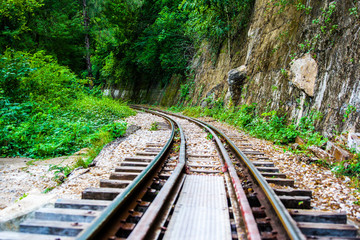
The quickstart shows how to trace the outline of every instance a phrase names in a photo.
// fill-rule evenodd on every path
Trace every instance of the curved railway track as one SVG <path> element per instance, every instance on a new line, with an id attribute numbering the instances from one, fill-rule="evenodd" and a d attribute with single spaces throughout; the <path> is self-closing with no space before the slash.
<path id="1" fill-rule="evenodd" d="M 166 121 L 163 128 L 171 128 L 171 136 L 166 143 L 148 143 L 147 148 L 135 157 L 126 158 L 106 180 L 101 180 L 99 188 L 86 189 L 82 196 L 83 200 L 58 200 L 53 208 L 42 208 L 34 213 L 34 218 L 21 223 L 19 227 L 20 232 L 0 232 L 0 239 L 182 239 L 357 239 L 357 228 L 347 223 L 346 213 L 314 211 L 310 210 L 311 192 L 306 190 L 286 190 L 280 186 L 293 186 L 293 180 L 286 178 L 262 152 L 252 149 L 245 139 L 235 135 L 226 135 L 220 130 L 204 122 L 183 116 L 145 109 L 141 107 L 133 106 L 136 110 L 144 110 L 163 117 Z M 213 142 L 213 148 L 200 143 L 207 141 L 204 135 Z M 197 138 L 200 146 L 194 147 L 198 143 L 191 143 L 190 135 Z"/>

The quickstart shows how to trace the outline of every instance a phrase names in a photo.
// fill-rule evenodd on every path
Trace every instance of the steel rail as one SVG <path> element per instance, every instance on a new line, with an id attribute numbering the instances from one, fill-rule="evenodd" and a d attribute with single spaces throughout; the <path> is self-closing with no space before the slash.
<path id="1" fill-rule="evenodd" d="M 80 234 L 76 239 L 82 240 L 93 239 L 99 239 L 97 236 L 107 225 L 112 218 L 119 212 L 126 202 L 130 201 L 133 194 L 141 188 L 143 184 L 147 179 L 153 172 L 165 154 L 170 148 L 172 142 L 173 142 L 175 134 L 175 127 L 171 119 L 164 117 L 169 123 L 171 127 L 172 131 L 169 139 L 161 151 L 147 167 L 126 187 L 124 191 L 117 196 L 108 207 L 104 210 L 102 214 L 91 223 L 91 225 L 82 232 Z"/>
<path id="2" fill-rule="evenodd" d="M 237 156 L 241 158 L 243 162 L 247 167 L 250 171 L 255 180 L 256 180 L 263 191 L 277 214 L 277 215 L 288 235 L 289 239 L 299 240 L 303 240 L 307 238 L 304 236 L 294 220 L 293 220 L 288 211 L 284 206 L 279 198 L 268 184 L 264 178 L 249 159 L 246 156 L 234 143 L 231 139 L 226 136 L 222 131 L 211 125 L 207 123 L 203 122 L 206 125 L 222 136 L 235 152 Z"/>
<path id="3" fill-rule="evenodd" d="M 241 210 L 242 215 L 245 221 L 245 225 L 247 232 L 247 238 L 250 240 L 260 240 L 261 236 L 254 217 L 252 213 L 251 208 L 248 201 L 240 180 L 230 158 L 226 149 L 221 141 L 211 128 L 210 128 L 202 122 L 196 119 L 192 118 L 184 117 L 187 119 L 196 123 L 204 128 L 211 133 L 215 140 L 220 150 L 222 156 L 226 163 L 229 173 L 231 177 L 233 186 L 236 193 L 237 197 Z"/>
<path id="4" fill-rule="evenodd" d="M 185 136 L 182 128 L 180 124 L 176 120 L 172 119 L 176 124 L 179 128 L 181 141 L 180 143 L 179 156 L 179 162 L 169 178 L 161 189 L 157 196 L 151 204 L 127 239 L 131 240 L 150 239 L 150 237 L 155 231 L 157 219 L 161 217 L 166 202 L 169 198 L 174 188 L 181 179 L 181 176 L 185 167 Z M 156 113 L 150 110 L 145 110 L 154 113 Z"/>
<path id="5" fill-rule="evenodd" d="M 204 128 L 213 135 L 214 138 L 227 165 L 237 197 L 241 210 L 242 215 L 245 221 L 245 226 L 247 230 L 247 236 L 249 240 L 260 240 L 261 236 L 254 217 L 252 213 L 251 208 L 248 201 L 240 180 L 229 156 L 226 150 L 221 141 L 217 136 L 212 129 L 207 126 L 207 124 L 199 120 L 185 116 L 167 112 L 160 110 L 158 111 L 181 118 L 186 119 L 199 125 Z"/>
<path id="6" fill-rule="evenodd" d="M 189 117 L 177 114 L 171 113 L 166 112 L 167 113 L 171 115 L 190 120 L 191 119 L 200 123 L 210 128 L 216 132 L 223 137 L 239 158 L 241 158 L 243 162 L 249 170 L 255 180 L 256 180 L 272 206 L 283 226 L 288 238 L 295 240 L 305 240 L 306 238 L 290 215 L 288 211 L 284 206 L 279 198 L 268 184 L 264 178 L 261 174 L 252 163 L 240 149 L 235 145 L 233 141 L 229 138 L 221 131 L 215 127 L 209 124 L 194 118 Z M 233 165 L 231 161 L 228 163 L 229 167 Z M 233 177 L 232 171 L 229 172 Z M 165 111 L 160 110 L 161 112 L 165 112 Z M 243 206 L 240 205 L 242 209 Z M 244 219 L 246 217 L 243 215 Z M 248 233 L 250 232 L 248 229 Z M 235 178 L 234 177 L 233 182 Z M 252 222 L 252 220 L 249 221 Z"/>

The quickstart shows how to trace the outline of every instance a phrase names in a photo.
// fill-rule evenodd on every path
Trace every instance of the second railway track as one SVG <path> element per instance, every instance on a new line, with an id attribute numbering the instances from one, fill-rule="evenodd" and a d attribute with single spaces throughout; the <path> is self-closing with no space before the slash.
<path id="1" fill-rule="evenodd" d="M 54 208 L 37 210 L 35 218 L 20 224 L 20 232 L 0 232 L 0 239 L 182 239 L 335 239 L 358 239 L 357 228 L 347 222 L 345 213 L 317 211 L 310 210 L 311 191 L 299 189 L 287 190 L 280 186 L 292 186 L 295 182 L 282 174 L 262 152 L 254 149 L 245 139 L 236 135 L 226 135 L 216 128 L 206 123 L 189 118 L 167 114 L 138 107 L 134 107 L 140 110 L 145 110 L 165 118 L 167 123 L 160 127 L 172 129 L 171 138 L 166 142 L 149 142 L 146 148 L 134 157 L 125 159 L 107 179 L 101 180 L 99 189 L 88 189 L 83 192 L 83 201 L 58 200 Z"/>

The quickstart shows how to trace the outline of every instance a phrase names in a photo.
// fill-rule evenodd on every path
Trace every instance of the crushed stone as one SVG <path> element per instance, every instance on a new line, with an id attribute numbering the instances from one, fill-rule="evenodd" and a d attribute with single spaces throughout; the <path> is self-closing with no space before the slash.
<path id="1" fill-rule="evenodd" d="M 331 170 L 319 165 L 306 163 L 298 160 L 297 156 L 278 145 L 275 145 L 273 142 L 252 137 L 245 133 L 240 131 L 234 127 L 224 123 L 217 122 L 210 118 L 202 118 L 202 120 L 206 121 L 210 124 L 220 129 L 224 129 L 224 133 L 229 134 L 236 134 L 249 140 L 254 150 L 261 151 L 265 153 L 281 172 L 286 174 L 288 178 L 291 178 L 295 180 L 295 187 L 293 188 L 311 190 L 313 194 L 311 205 L 314 209 L 323 210 L 346 211 L 348 218 L 359 225 L 360 221 L 360 206 L 355 203 L 360 201 L 360 191 L 354 188 L 349 185 L 349 179 L 346 177 L 337 177 Z"/>
<path id="2" fill-rule="evenodd" d="M 65 198 L 70 199 L 81 199 L 81 194 L 87 187 L 99 187 L 99 183 L 100 179 L 108 179 L 111 171 L 126 157 L 134 156 L 135 152 L 145 148 L 147 142 L 161 141 L 166 142 L 171 132 L 170 130 L 149 131 L 153 122 L 166 122 L 163 118 L 151 114 L 139 112 L 136 116 L 132 116 L 124 120 L 130 125 L 135 125 L 141 127 L 137 131 L 127 137 L 114 148 L 110 151 L 105 151 L 105 153 L 100 153 L 101 157 L 97 159 L 96 165 L 87 169 L 79 168 L 74 170 L 64 182 L 59 186 L 54 179 L 54 171 L 49 171 L 49 167 L 52 163 L 63 167 L 71 164 L 79 158 L 81 154 L 65 157 L 40 161 L 36 161 L 33 165 L 25 165 L 31 159 L 22 159 L 12 158 L 0 159 L 0 222 L 4 217 L 9 218 L 7 208 L 13 208 L 13 205 L 20 205 L 23 212 L 26 212 L 26 209 L 30 209 L 31 201 L 24 201 L 34 192 L 41 193 L 45 196 L 52 195 L 51 199 Z M 46 194 L 44 190 L 54 188 Z"/>

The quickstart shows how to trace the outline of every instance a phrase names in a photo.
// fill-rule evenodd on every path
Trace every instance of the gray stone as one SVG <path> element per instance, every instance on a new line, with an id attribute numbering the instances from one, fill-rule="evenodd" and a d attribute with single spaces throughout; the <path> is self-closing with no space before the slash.
<path id="1" fill-rule="evenodd" d="M 360 133 L 349 133 L 348 138 L 348 146 L 350 149 L 354 149 L 357 153 L 360 153 Z"/>
<path id="2" fill-rule="evenodd" d="M 314 153 L 314 155 L 320 159 L 328 160 L 332 158 L 333 157 L 324 150 L 316 146 L 310 146 L 309 149 L 310 150 Z"/>
<path id="3" fill-rule="evenodd" d="M 295 143 L 291 145 L 291 148 L 294 150 L 300 149 L 299 148 L 300 145 L 297 143 Z"/>
<path id="4" fill-rule="evenodd" d="M 307 95 L 312 97 L 314 96 L 316 79 L 318 71 L 318 67 L 316 61 L 311 57 L 312 56 L 308 53 L 303 56 L 303 57 L 296 60 L 291 64 L 291 70 L 293 78 L 291 80 L 297 88 L 298 88 L 304 91 Z"/>
<path id="5" fill-rule="evenodd" d="M 335 145 L 335 144 L 329 141 L 327 143 L 326 149 L 336 160 L 341 161 L 348 160 L 350 158 L 350 154 L 346 151 L 340 147 Z"/>
<path id="6" fill-rule="evenodd" d="M 244 85 L 247 75 L 247 70 L 245 65 L 243 65 L 239 67 L 231 70 L 228 73 L 228 77 L 227 81 L 229 85 L 229 89 L 231 97 L 234 103 L 237 103 L 240 98 L 241 94 L 242 86 Z"/>

